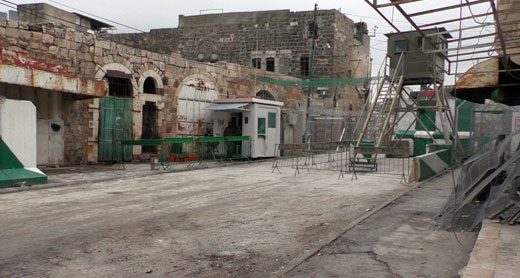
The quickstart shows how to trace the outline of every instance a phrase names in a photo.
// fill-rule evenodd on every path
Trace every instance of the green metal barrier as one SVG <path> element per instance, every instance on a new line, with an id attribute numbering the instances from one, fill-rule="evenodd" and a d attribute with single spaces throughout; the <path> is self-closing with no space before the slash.
<path id="1" fill-rule="evenodd" d="M 122 145 L 131 146 L 160 146 L 158 153 L 159 157 L 159 161 L 163 168 L 168 168 L 175 163 L 188 163 L 188 167 L 194 166 L 195 162 L 200 166 L 205 166 L 204 162 L 209 161 L 218 161 L 222 162 L 243 159 L 249 159 L 251 146 L 250 145 L 250 136 L 231 136 L 229 137 L 198 137 L 200 138 L 186 137 L 178 138 L 174 137 L 159 139 L 128 140 L 122 141 Z"/>

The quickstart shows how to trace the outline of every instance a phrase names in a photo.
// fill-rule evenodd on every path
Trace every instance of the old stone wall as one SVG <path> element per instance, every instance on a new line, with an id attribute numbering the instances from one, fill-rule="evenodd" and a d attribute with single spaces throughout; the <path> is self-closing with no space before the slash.
<path id="1" fill-rule="evenodd" d="M 80 77 L 86 79 L 104 80 L 106 70 L 117 70 L 131 75 L 133 106 L 133 137 L 138 140 L 141 135 L 142 113 L 145 102 L 155 102 L 158 108 L 158 131 L 160 137 L 177 136 L 177 106 L 179 90 L 186 80 L 201 77 L 214 85 L 220 97 L 228 98 L 253 96 L 260 90 L 267 90 L 278 100 L 284 102 L 284 109 L 293 110 L 296 106 L 301 107 L 305 99 L 300 88 L 278 86 L 254 81 L 251 77 L 255 74 L 275 79 L 292 80 L 297 79 L 276 73 L 260 71 L 247 67 L 222 62 L 214 63 L 206 63 L 194 61 L 183 58 L 178 54 L 165 55 L 117 43 L 94 35 L 52 25 L 36 27 L 22 23 L 0 20 L 0 48 L 2 52 L 7 51 L 24 56 L 24 61 L 13 64 L 14 68 L 37 68 L 56 75 Z M 62 111 L 65 122 L 64 140 L 65 144 L 65 164 L 96 163 L 98 159 L 99 113 L 99 98 L 87 99 L 64 93 Z M 159 94 L 148 94 L 143 91 L 145 78 L 153 78 L 158 90 Z M 136 149 L 137 154 L 141 149 Z"/>
<path id="2" fill-rule="evenodd" d="M 148 33 L 107 35 L 112 40 L 125 44 L 143 47 L 150 50 L 162 53 L 178 53 L 186 58 L 204 61 L 226 61 L 254 68 L 253 59 L 259 59 L 261 69 L 267 70 L 267 59 L 274 59 L 275 71 L 284 74 L 304 78 L 302 67 L 302 60 L 313 61 L 313 75 L 322 78 L 360 78 L 369 76 L 370 66 L 369 49 L 370 39 L 366 34 L 366 24 L 359 35 L 356 31 L 356 24 L 337 10 L 317 10 L 318 37 L 315 42 L 314 59 L 311 58 L 312 38 L 309 37 L 309 27 L 314 17 L 313 11 L 293 12 L 286 10 L 268 11 L 216 14 L 196 16 L 179 16 L 179 28 L 154 29 Z M 363 99 L 359 90 L 354 87 L 336 89 L 329 88 L 328 92 L 313 90 L 311 105 L 331 109 L 334 103 L 333 96 L 336 95 L 336 107 L 346 111 L 359 109 Z"/>
<path id="3" fill-rule="evenodd" d="M 313 11 L 297 12 L 283 11 L 273 11 L 193 16 L 180 16 L 178 28 L 155 29 L 148 33 L 111 35 L 111 39 L 122 43 L 145 48 L 160 53 L 179 53 L 186 58 L 205 61 L 225 61 L 253 67 L 253 58 L 261 58 L 261 68 L 266 70 L 266 58 L 275 58 L 275 71 L 284 74 L 295 76 L 301 76 L 301 58 L 311 58 L 312 39 L 309 35 L 309 26 L 312 22 L 314 17 Z M 319 36 L 316 41 L 313 71 L 315 75 L 337 77 L 366 76 L 367 68 L 366 62 L 360 67 L 356 60 L 369 60 L 367 51 L 358 51 L 362 48 L 368 51 L 369 41 L 368 36 L 363 43 L 353 38 L 356 32 L 354 22 L 336 10 L 318 10 L 316 19 L 319 31 Z"/>
<path id="4" fill-rule="evenodd" d="M 520 23 L 517 22 L 520 20 L 520 13 L 517 8 L 520 8 L 520 0 L 499 0 L 497 9 L 503 12 L 499 14 L 499 19 L 501 23 L 501 28 L 503 35 L 505 41 L 512 41 L 517 40 L 520 35 Z M 506 44 L 509 49 L 507 54 L 512 56 L 511 58 L 515 63 L 520 64 L 520 43 L 512 43 L 510 42 Z M 497 37 L 495 39 L 497 42 L 501 39 Z"/>

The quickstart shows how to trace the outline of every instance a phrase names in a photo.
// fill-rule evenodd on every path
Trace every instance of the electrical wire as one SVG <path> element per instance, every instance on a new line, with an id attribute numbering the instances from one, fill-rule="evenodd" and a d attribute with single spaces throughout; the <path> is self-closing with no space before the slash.
<path id="1" fill-rule="evenodd" d="M 85 28 L 85 26 L 80 25 L 75 22 L 71 21 L 58 17 L 39 11 L 37 12 L 27 11 L 23 9 L 18 9 L 18 4 L 17 3 L 6 0 L 0 0 L 1 1 L 8 3 L 8 4 L 6 4 L 0 3 L 0 5 L 2 5 L 18 11 L 19 12 L 32 15 L 33 16 L 39 17 L 39 18 L 48 20 L 49 19 L 53 19 L 57 20 L 58 24 L 60 22 L 70 23 L 69 24 L 83 28 Z M 145 31 L 126 25 L 112 21 L 107 19 L 103 19 L 112 22 L 125 27 L 145 33 L 147 33 Z M 93 14 L 85 12 L 83 12 L 92 15 L 94 15 Z M 9 4 L 14 5 L 16 6 L 12 6 L 8 5 Z M 102 18 L 98 16 L 97 16 L 95 17 Z M 75 8 L 70 7 L 73 9 Z"/>
<path id="2" fill-rule="evenodd" d="M 83 10 L 78 9 L 65 4 L 61 3 L 57 1 L 51 0 L 46 0 L 48 1 L 74 10 L 77 11 L 90 15 L 109 22 L 128 28 L 133 30 L 145 33 L 147 32 L 140 29 L 121 23 L 102 17 L 88 12 Z"/>
<path id="3" fill-rule="evenodd" d="M 85 26 L 82 26 L 74 22 L 54 16 L 41 12 L 36 12 L 34 13 L 30 11 L 27 11 L 23 9 L 18 9 L 18 4 L 5 0 L 0 0 L 1 1 L 8 3 L 9 4 L 1 3 L 0 4 L 1 5 L 8 7 L 12 9 L 16 9 L 19 13 L 23 13 L 38 17 L 42 19 L 44 19 L 48 20 L 49 18 L 58 20 L 58 22 L 64 22 L 72 24 L 72 25 L 80 27 L 85 28 Z M 7 4 L 15 5 L 15 7 L 9 5 Z M 47 18 L 43 17 L 47 15 Z"/>

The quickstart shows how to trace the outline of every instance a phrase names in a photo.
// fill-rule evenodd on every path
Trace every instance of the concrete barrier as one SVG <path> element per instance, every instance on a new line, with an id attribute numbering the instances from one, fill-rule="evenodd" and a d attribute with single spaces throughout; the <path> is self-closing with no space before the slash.
<path id="1" fill-rule="evenodd" d="M 447 169 L 450 165 L 450 150 L 446 149 L 430 153 L 415 157 L 414 157 L 413 161 L 412 170 L 409 178 L 409 182 L 417 182 L 425 180 Z"/>
<path id="2" fill-rule="evenodd" d="M 47 183 L 47 176 L 37 168 L 37 157 L 36 107 L 29 101 L 10 100 L 6 99 L 0 99 L 0 187 L 13 186 L 24 184 Z"/>

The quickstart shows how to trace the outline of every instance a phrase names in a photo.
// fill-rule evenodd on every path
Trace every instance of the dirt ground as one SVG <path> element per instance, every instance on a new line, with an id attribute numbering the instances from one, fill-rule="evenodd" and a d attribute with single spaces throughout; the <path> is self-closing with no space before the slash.
<path id="1" fill-rule="evenodd" d="M 346 225 L 379 204 L 408 189 L 410 185 L 400 184 L 400 176 L 378 175 L 360 175 L 358 180 L 350 181 L 350 174 L 339 180 L 337 172 L 317 171 L 304 171 L 296 177 L 291 169 L 282 169 L 283 174 L 271 173 L 271 163 L 265 162 L 133 178 L 123 178 L 106 182 L 10 193 L 0 195 L 0 277 L 269 277 L 273 272 L 281 270 L 294 258 L 308 252 L 308 248 L 323 238 L 338 232 Z M 82 173 L 87 174 L 93 179 L 98 177 L 94 173 Z"/>

